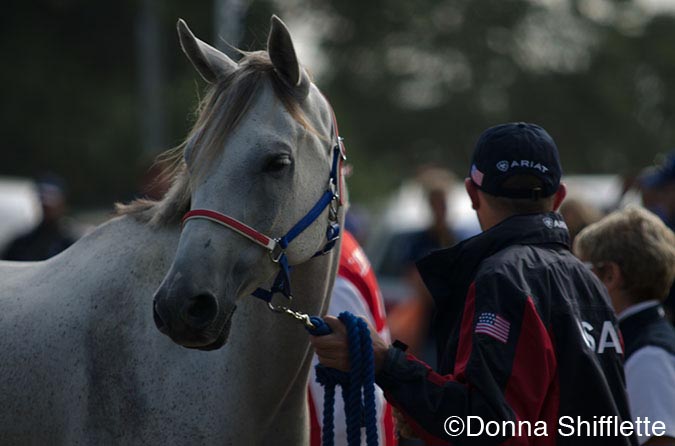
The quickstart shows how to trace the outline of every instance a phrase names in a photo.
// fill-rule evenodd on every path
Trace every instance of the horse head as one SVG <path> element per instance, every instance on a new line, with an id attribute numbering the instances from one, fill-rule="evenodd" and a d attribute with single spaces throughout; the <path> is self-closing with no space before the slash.
<path id="1" fill-rule="evenodd" d="M 279 258 L 282 254 L 290 266 L 306 262 L 326 245 L 327 226 L 335 209 L 328 205 L 286 246 L 266 246 L 245 231 L 237 231 L 237 225 L 247 227 L 273 243 L 275 238 L 282 238 L 303 219 L 314 203 L 325 195 L 333 163 L 336 135 L 331 107 L 298 62 L 291 35 L 281 20 L 273 15 L 266 51 L 245 53 L 238 62 L 196 38 L 181 19 L 178 23 L 178 32 L 182 49 L 198 72 L 211 86 L 195 125 L 186 142 L 183 154 L 189 185 L 191 217 L 184 220 L 179 243 L 173 263 L 154 296 L 153 312 L 157 328 L 177 343 L 186 347 L 209 350 L 221 347 L 227 340 L 232 317 L 239 299 L 249 295 L 279 272 Z M 218 226 L 218 215 L 224 221 L 236 222 L 226 227 Z"/>

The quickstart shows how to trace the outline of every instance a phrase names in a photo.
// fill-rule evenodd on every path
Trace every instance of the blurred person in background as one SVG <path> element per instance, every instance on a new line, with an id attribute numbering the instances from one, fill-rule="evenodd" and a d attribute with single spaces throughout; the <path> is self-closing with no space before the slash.
<path id="1" fill-rule="evenodd" d="M 349 231 L 343 232 L 338 272 L 331 296 L 328 314 L 338 315 L 346 310 L 363 318 L 385 339 L 389 340 L 389 333 L 382 296 L 374 273 L 368 259 L 356 239 Z M 309 382 L 310 432 L 310 446 L 321 446 L 322 421 L 321 412 L 324 406 L 324 388 L 317 382 L 315 370 L 312 366 Z M 396 442 L 394 421 L 392 415 L 392 407 L 386 402 L 382 389 L 376 388 L 376 402 L 378 418 L 378 437 L 382 446 L 394 446 Z M 335 446 L 347 446 L 347 434 L 345 414 L 342 399 L 336 398 L 334 416 Z M 319 363 L 315 354 L 313 366 Z"/>
<path id="2" fill-rule="evenodd" d="M 588 203 L 582 200 L 574 198 L 566 198 L 560 208 L 560 212 L 567 225 L 570 236 L 571 243 L 573 244 L 575 239 L 579 232 L 589 225 L 596 222 L 602 218 L 602 213 L 597 209 Z"/>
<path id="3" fill-rule="evenodd" d="M 431 221 L 428 227 L 416 234 L 411 238 L 408 259 L 410 265 L 433 251 L 451 246 L 456 242 L 452 231 L 447 222 L 447 189 L 439 187 L 434 187 L 427 192 L 427 201 L 432 217 Z"/>
<path id="4" fill-rule="evenodd" d="M 431 214 L 431 222 L 426 228 L 412 235 L 408 242 L 408 251 L 405 258 L 404 279 L 410 284 L 413 295 L 390 311 L 389 322 L 393 337 L 402 341 L 407 344 L 411 352 L 432 366 L 436 365 L 436 348 L 430 322 L 432 318 L 434 306 L 433 300 L 425 286 L 415 266 L 415 262 L 434 251 L 452 246 L 456 242 L 451 228 L 447 222 L 447 198 L 450 181 L 430 180 L 434 184 L 428 187 L 426 198 Z"/>
<path id="5" fill-rule="evenodd" d="M 675 151 L 667 155 L 661 164 L 657 166 L 653 166 L 645 169 L 638 179 L 644 207 L 651 211 L 664 221 L 664 222 L 671 230 L 675 230 Z"/>
<path id="6" fill-rule="evenodd" d="M 638 178 L 638 183 L 642 198 L 643 206 L 658 216 L 671 230 L 675 230 L 675 150 L 667 155 L 661 164 L 656 166 L 652 166 L 645 169 Z M 675 325 L 675 286 L 672 286 L 664 303 L 666 315 L 670 322 Z"/>
<path id="7" fill-rule="evenodd" d="M 44 260 L 54 256 L 67 248 L 74 243 L 76 239 L 64 223 L 63 219 L 67 209 L 67 205 L 64 182 L 57 176 L 46 176 L 39 179 L 36 183 L 39 199 L 42 210 L 42 219 L 36 227 L 10 242 L 2 255 L 2 260 L 25 261 L 35 261 Z"/>
<path id="8" fill-rule="evenodd" d="M 665 319 L 662 303 L 675 278 L 675 236 L 656 215 L 643 209 L 631 207 L 614 213 L 585 229 L 580 233 L 574 246 L 575 254 L 591 265 L 593 271 L 607 287 L 613 306 L 617 314 L 625 345 L 625 372 L 630 408 L 634 419 L 648 417 L 651 422 L 662 421 L 666 427 L 665 437 L 639 437 L 640 444 L 659 445 L 675 445 L 675 329 Z"/>
<path id="9" fill-rule="evenodd" d="M 345 228 L 357 241 L 362 246 L 367 245 L 371 223 L 371 216 L 367 207 L 354 203 L 349 203 L 349 211 L 346 215 L 345 220 Z"/>

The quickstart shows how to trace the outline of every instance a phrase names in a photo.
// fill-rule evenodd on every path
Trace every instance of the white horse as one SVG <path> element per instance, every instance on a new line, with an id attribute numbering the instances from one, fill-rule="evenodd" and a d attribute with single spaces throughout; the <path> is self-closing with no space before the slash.
<path id="1" fill-rule="evenodd" d="M 248 53 L 237 63 L 194 37 L 182 20 L 178 25 L 181 46 L 200 74 L 211 84 L 196 123 L 183 148 L 172 188 L 161 202 L 136 202 L 121 208 L 121 216 L 105 223 L 66 251 L 48 261 L 32 263 L 0 262 L 0 445 L 300 445 L 308 443 L 306 380 L 312 354 L 305 330 L 293 320 L 269 311 L 265 303 L 248 295 L 257 287 L 269 284 L 278 269 L 264 249 L 236 233 L 206 220 L 191 220 L 181 229 L 181 216 L 191 208 L 206 208 L 230 215 L 264 233 L 282 237 L 326 190 L 335 140 L 330 106 L 298 63 L 290 35 L 280 19 L 273 17 L 267 52 Z M 324 314 L 337 268 L 339 245 L 325 256 L 312 257 L 326 242 L 326 225 L 336 217 L 326 210 L 285 250 L 292 269 L 294 307 L 310 314 Z M 155 322 L 179 344 L 218 351 L 205 352 L 181 347 L 158 331 Z M 156 298 L 156 313 L 153 321 L 153 293 Z"/>

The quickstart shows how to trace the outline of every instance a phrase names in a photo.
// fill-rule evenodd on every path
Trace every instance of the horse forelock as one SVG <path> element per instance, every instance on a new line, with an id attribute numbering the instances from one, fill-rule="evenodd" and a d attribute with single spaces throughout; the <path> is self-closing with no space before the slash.
<path id="1" fill-rule="evenodd" d="M 237 126 L 246 115 L 265 82 L 270 82 L 274 93 L 294 120 L 307 130 L 318 135 L 302 109 L 302 100 L 294 88 L 286 84 L 276 72 L 267 52 L 262 50 L 254 52 L 242 52 L 243 56 L 239 63 L 239 68 L 230 75 L 216 83 L 209 86 L 204 97 L 199 103 L 195 112 L 196 119 L 187 136 L 181 144 L 159 155 L 156 162 L 163 166 L 159 180 L 170 180 L 171 186 L 162 199 L 158 201 L 138 199 L 126 204 L 116 203 L 116 214 L 121 215 L 129 214 L 141 221 L 157 226 L 176 224 L 190 208 L 191 184 L 203 174 L 206 169 L 218 155 L 224 144 L 227 137 Z M 190 151 L 189 156 L 194 162 L 190 169 L 189 175 L 185 159 L 186 151 Z"/>

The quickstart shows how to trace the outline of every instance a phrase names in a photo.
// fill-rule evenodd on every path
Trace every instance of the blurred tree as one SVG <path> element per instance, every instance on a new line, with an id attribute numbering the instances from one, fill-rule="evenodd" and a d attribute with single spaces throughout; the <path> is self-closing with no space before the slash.
<path id="1" fill-rule="evenodd" d="M 646 11 L 638 0 L 397 0 L 364 2 L 355 0 L 269 0 L 265 1 L 235 0 L 245 15 L 241 45 L 245 49 L 264 48 L 271 12 L 280 12 L 303 47 L 319 46 L 308 63 L 334 105 L 356 174 L 350 182 L 354 199 L 373 199 L 412 173 L 415 166 L 435 161 L 464 175 L 476 136 L 487 126 L 507 120 L 529 120 L 543 124 L 558 141 L 567 172 L 628 172 L 650 163 L 656 154 L 674 145 L 675 23 L 673 16 Z M 174 31 L 176 18 L 184 17 L 199 36 L 214 42 L 214 2 L 187 2 L 176 0 L 124 0 L 117 2 L 90 2 L 83 0 L 5 0 L 0 21 L 0 46 L 5 62 L 0 73 L 0 128 L 4 158 L 0 174 L 32 175 L 49 169 L 67 177 L 76 205 L 103 205 L 132 196 L 155 151 L 181 142 L 191 122 L 191 112 L 204 85 L 181 54 Z M 157 86 L 142 86 L 140 66 L 146 59 L 138 42 L 155 39 L 157 51 Z M 141 124 L 148 121 L 148 102 L 164 111 L 155 124 L 159 134 L 150 139 Z M 149 4 L 153 15 L 150 25 L 141 25 Z"/>
<path id="2" fill-rule="evenodd" d="M 475 139 L 484 128 L 503 121 L 524 120 L 540 123 L 557 138 L 566 171 L 580 173 L 625 173 L 652 162 L 655 155 L 673 145 L 673 103 L 675 92 L 675 45 L 675 19 L 669 15 L 652 15 L 636 2 L 612 0 L 478 0 L 373 1 L 341 0 L 326 2 L 311 2 L 314 8 L 307 8 L 306 2 L 283 2 L 289 14 L 321 18 L 321 40 L 330 62 L 318 80 L 333 101 L 357 171 L 351 182 L 355 197 L 366 198 L 393 186 L 399 179 L 410 175 L 414 166 L 434 160 L 464 176 Z M 358 176 L 358 168 L 369 174 Z"/>
<path id="3" fill-rule="evenodd" d="M 92 2 L 84 0 L 38 0 L 30 2 L 8 0 L 3 3 L 3 13 L 0 17 L 0 48 L 5 62 L 0 73 L 0 128 L 3 162 L 0 166 L 0 175 L 34 176 L 46 171 L 59 173 L 67 180 L 73 202 L 78 206 L 110 206 L 114 201 L 130 199 L 136 192 L 142 177 L 158 152 L 179 143 L 186 133 L 193 119 L 192 113 L 204 84 L 181 53 L 174 29 L 177 18 L 184 17 L 198 35 L 208 41 L 214 41 L 212 2 L 187 2 L 176 0 L 124 0 L 116 2 Z M 151 78 L 157 78 L 159 86 L 141 80 L 141 66 L 147 57 L 143 51 L 149 40 L 151 48 L 159 51 Z M 271 13 L 270 3 L 262 1 L 250 5 L 248 17 L 258 21 L 264 14 L 266 27 Z M 149 94 L 155 110 L 161 106 L 164 115 L 161 122 L 142 126 L 154 108 L 147 108 Z M 157 124 L 161 134 L 148 136 L 141 133 Z M 246 32 L 242 41 L 254 41 L 255 37 Z M 247 21 L 241 29 L 257 29 Z"/>

